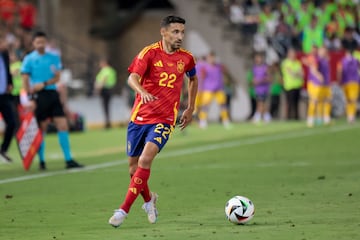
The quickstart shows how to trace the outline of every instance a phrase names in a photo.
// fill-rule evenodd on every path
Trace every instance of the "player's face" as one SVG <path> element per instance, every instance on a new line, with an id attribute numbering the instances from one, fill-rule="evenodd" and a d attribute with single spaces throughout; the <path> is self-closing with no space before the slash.
<path id="1" fill-rule="evenodd" d="M 36 37 L 33 41 L 33 45 L 36 50 L 41 53 L 45 52 L 45 49 L 47 41 L 45 37 Z"/>
<path id="2" fill-rule="evenodd" d="M 171 23 L 168 27 L 164 28 L 162 28 L 161 33 L 165 41 L 165 43 L 171 48 L 168 50 L 174 51 L 178 50 L 181 47 L 183 40 L 185 32 L 185 25 L 180 23 Z"/>

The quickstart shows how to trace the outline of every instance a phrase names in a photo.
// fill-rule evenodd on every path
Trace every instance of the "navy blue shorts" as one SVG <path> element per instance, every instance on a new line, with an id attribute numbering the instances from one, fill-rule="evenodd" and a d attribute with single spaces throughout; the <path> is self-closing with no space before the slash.
<path id="1" fill-rule="evenodd" d="M 127 137 L 127 156 L 133 157 L 140 156 L 143 150 L 146 143 L 148 142 L 152 142 L 158 146 L 160 152 L 163 147 L 164 147 L 170 136 L 170 135 L 174 129 L 174 127 L 168 124 L 159 123 L 155 124 L 147 124 L 141 125 L 130 122 L 128 126 Z"/>

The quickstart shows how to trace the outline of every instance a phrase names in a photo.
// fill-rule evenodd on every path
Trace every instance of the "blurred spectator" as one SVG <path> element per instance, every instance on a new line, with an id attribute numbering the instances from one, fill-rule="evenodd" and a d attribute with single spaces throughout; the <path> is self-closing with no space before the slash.
<path id="1" fill-rule="evenodd" d="M 295 49 L 289 49 L 287 56 L 281 64 L 281 70 L 283 78 L 283 86 L 285 90 L 287 105 L 286 113 L 287 119 L 299 120 L 299 107 L 300 93 L 303 83 L 304 76 L 301 62 L 297 59 Z"/>
<path id="2" fill-rule="evenodd" d="M 274 37 L 274 47 L 277 53 L 279 54 L 280 58 L 284 58 L 286 56 L 287 48 L 288 50 L 291 46 L 292 34 L 291 26 L 286 23 L 285 19 L 283 14 L 281 14 L 279 18 L 279 20 L 275 28 Z"/>
<path id="3" fill-rule="evenodd" d="M 225 69 L 223 76 L 224 80 L 224 89 L 226 97 L 226 108 L 228 111 L 230 121 L 231 119 L 231 106 L 232 98 L 234 97 L 235 93 L 235 84 L 234 80 L 230 74 L 230 72 L 229 71 Z"/>
<path id="4" fill-rule="evenodd" d="M 34 5 L 30 2 L 27 0 L 19 0 L 18 4 L 18 8 L 20 21 L 20 26 L 24 29 L 28 31 L 30 31 L 34 28 L 36 21 L 36 9 Z"/>
<path id="5" fill-rule="evenodd" d="M 312 2 L 308 1 L 302 1 L 300 8 L 301 9 L 294 8 L 294 9 L 297 14 L 297 18 L 299 22 L 299 25 L 301 29 L 305 29 L 306 27 L 310 25 L 313 20 L 314 6 Z"/>
<path id="6" fill-rule="evenodd" d="M 0 33 L 0 112 L 2 116 L 5 123 L 5 130 L 3 136 L 3 140 L 1 144 L 0 153 L 0 159 L 6 162 L 12 162 L 12 160 L 7 154 L 12 138 L 14 134 L 15 126 L 15 117 L 13 111 L 11 97 L 10 92 L 12 88 L 12 77 L 10 71 L 10 66 L 9 55 L 5 38 L 5 36 Z"/>
<path id="7" fill-rule="evenodd" d="M 13 52 L 11 52 L 10 55 L 10 70 L 12 75 L 13 81 L 13 87 L 11 92 L 14 97 L 14 98 L 16 105 L 20 104 L 20 92 L 22 88 L 22 84 L 21 71 L 20 73 L 21 67 L 21 62 L 18 58 L 16 54 Z"/>
<path id="8" fill-rule="evenodd" d="M 232 24 L 239 27 L 245 22 L 246 22 L 245 17 L 244 10 L 241 5 L 236 0 L 232 0 L 230 5 L 229 8 L 229 19 Z"/>
<path id="9" fill-rule="evenodd" d="M 358 43 L 356 39 L 355 38 L 355 33 L 353 29 L 354 28 L 348 27 L 346 29 L 345 27 L 344 35 L 342 39 L 341 40 L 341 45 L 342 45 L 344 49 L 350 50 L 350 49 L 354 50 L 358 48 Z"/>
<path id="10" fill-rule="evenodd" d="M 258 0 L 246 0 L 243 6 L 243 7 L 245 14 L 245 20 L 243 24 L 242 25 L 242 34 L 244 38 L 245 42 L 251 42 L 249 38 L 249 37 L 252 38 L 253 36 L 257 31 L 258 24 L 259 20 L 259 15 L 261 11 L 260 6 L 257 1 Z"/>
<path id="11" fill-rule="evenodd" d="M 341 29 L 340 31 L 340 25 L 338 19 L 338 17 L 336 13 L 332 13 L 330 16 L 329 21 L 324 25 L 325 27 L 325 34 L 327 38 L 336 37 L 341 35 L 342 31 Z"/>
<path id="12" fill-rule="evenodd" d="M 113 89 L 117 81 L 117 75 L 115 69 L 110 65 L 108 60 L 106 59 L 101 59 L 99 63 L 100 69 L 99 73 L 97 74 L 94 88 L 97 94 L 100 94 L 102 101 L 102 105 L 104 113 L 105 119 L 105 127 L 106 129 L 111 128 L 110 113 L 110 103 Z"/>
<path id="13" fill-rule="evenodd" d="M 203 65 L 206 64 L 206 56 L 197 58 L 196 67 L 195 65 L 198 79 L 198 90 L 195 102 L 195 107 L 194 114 L 197 118 L 201 107 L 201 102 L 203 89 L 204 79 L 206 74 L 203 68 Z"/>
<path id="14" fill-rule="evenodd" d="M 310 52 L 313 45 L 315 45 L 319 47 L 323 46 L 324 38 L 324 33 L 323 28 L 322 26 L 318 24 L 318 20 L 316 16 L 314 14 L 311 19 L 311 21 L 310 25 L 304 28 L 303 37 L 303 45 L 302 43 L 304 53 L 308 53 Z"/>
<path id="15" fill-rule="evenodd" d="M 270 113 L 272 118 L 274 118 L 278 119 L 280 116 L 280 102 L 282 91 L 282 85 L 281 83 L 282 79 L 281 74 L 280 67 L 278 62 L 275 62 L 270 68 L 271 85 L 270 88 Z"/>
<path id="16" fill-rule="evenodd" d="M 214 99 L 220 108 L 220 116 L 223 124 L 226 128 L 230 127 L 230 122 L 229 117 L 228 110 L 226 106 L 226 98 L 224 86 L 224 73 L 226 73 L 226 70 L 224 66 L 216 61 L 216 56 L 214 52 L 210 52 L 206 58 L 206 63 L 204 63 L 202 69 L 199 71 L 204 73 L 203 80 L 203 89 L 201 101 L 201 109 L 199 115 L 199 127 L 205 129 L 208 123 L 207 120 L 209 107 Z"/>
<path id="17" fill-rule="evenodd" d="M 324 45 L 329 51 L 333 51 L 341 49 L 341 40 L 334 34 L 333 34 L 329 36 L 324 39 Z"/>
<path id="18" fill-rule="evenodd" d="M 360 63 L 353 55 L 354 48 L 346 48 L 346 54 L 337 67 L 337 80 L 338 84 L 342 87 L 345 97 L 346 101 L 346 114 L 348 123 L 354 123 L 356 115 L 357 107 L 357 102 L 359 95 L 359 85 L 360 77 L 359 73 Z"/>
<path id="19" fill-rule="evenodd" d="M 265 63 L 263 55 L 260 53 L 256 53 L 254 57 L 253 74 L 253 83 L 255 91 L 256 101 L 257 101 L 256 106 L 257 106 L 256 111 L 253 118 L 253 123 L 260 123 L 263 119 L 266 123 L 271 121 L 271 116 L 267 109 L 266 103 L 269 95 L 270 86 L 270 82 L 269 69 L 266 63 Z"/>
<path id="20" fill-rule="evenodd" d="M 10 52 L 10 70 L 13 80 L 13 87 L 11 93 L 13 100 L 13 110 L 15 117 L 15 122 L 16 128 L 17 130 L 20 125 L 20 115 L 19 117 L 18 109 L 20 105 L 20 94 L 23 87 L 22 88 L 21 68 L 21 62 L 18 58 L 15 52 Z"/>
<path id="21" fill-rule="evenodd" d="M 266 36 L 271 36 L 274 34 L 276 25 L 276 16 L 272 11 L 272 9 L 270 5 L 268 4 L 266 4 L 263 8 L 259 15 L 259 21 L 258 32 L 263 34 Z"/>
<path id="22" fill-rule="evenodd" d="M 251 69 L 249 69 L 246 74 L 246 78 L 248 85 L 248 91 L 250 99 L 250 115 L 248 116 L 248 120 L 252 119 L 256 111 L 256 99 L 255 88 L 253 82 L 253 70 Z"/>
<path id="23" fill-rule="evenodd" d="M 15 2 L 12 0 L 0 0 L 0 20 L 2 20 L 5 24 L 5 26 L 11 26 L 13 25 L 15 20 L 16 6 Z"/>
<path id="24" fill-rule="evenodd" d="M 314 127 L 315 122 L 321 124 L 323 121 L 325 124 L 329 124 L 331 120 L 330 116 L 331 108 L 331 103 L 330 74 L 330 68 L 327 50 L 325 47 L 320 47 L 318 50 L 314 48 L 306 63 L 309 68 L 309 81 L 307 87 L 309 98 L 308 110 L 307 123 L 308 127 Z"/>

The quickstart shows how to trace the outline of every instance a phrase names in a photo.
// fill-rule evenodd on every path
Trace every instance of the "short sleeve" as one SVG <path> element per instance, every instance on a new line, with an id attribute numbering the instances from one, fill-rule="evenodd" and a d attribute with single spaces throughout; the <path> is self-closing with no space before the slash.
<path id="1" fill-rule="evenodd" d="M 145 74 L 148 68 L 148 63 L 151 58 L 153 54 L 151 50 L 147 50 L 147 48 L 144 48 L 133 60 L 129 67 L 128 68 L 129 73 L 136 73 L 142 76 Z"/>
<path id="2" fill-rule="evenodd" d="M 31 72 L 31 67 L 30 60 L 29 56 L 26 56 L 23 61 L 21 67 L 21 73 L 24 74 L 30 74 Z"/>
<path id="3" fill-rule="evenodd" d="M 54 59 L 54 63 L 56 70 L 60 71 L 61 69 L 62 71 L 62 65 L 61 60 L 59 56 L 55 55 Z"/>
<path id="4" fill-rule="evenodd" d="M 195 60 L 193 56 L 191 54 L 190 56 L 190 60 L 188 65 L 186 71 L 189 72 L 193 69 L 195 68 Z"/>

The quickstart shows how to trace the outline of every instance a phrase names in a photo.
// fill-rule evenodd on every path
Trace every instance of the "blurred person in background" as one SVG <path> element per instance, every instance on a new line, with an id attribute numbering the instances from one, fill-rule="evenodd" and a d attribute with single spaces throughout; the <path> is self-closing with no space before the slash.
<path id="1" fill-rule="evenodd" d="M 7 26 L 9 27 L 13 25 L 15 20 L 16 6 L 16 5 L 15 1 L 11 0 L 0 0 L 0 21 L 1 19 L 4 23 L 6 27 Z M 1 20 L 0 22 L 1 24 Z"/>
<path id="2" fill-rule="evenodd" d="M 24 30 L 29 31 L 33 30 L 34 26 L 35 28 L 36 20 L 36 8 L 32 3 L 27 0 L 19 0 L 18 3 L 18 10 L 20 21 L 20 25 Z"/>
<path id="3" fill-rule="evenodd" d="M 327 50 L 324 46 L 319 48 L 313 48 L 315 52 L 314 52 L 310 58 L 308 58 L 306 64 L 309 68 L 309 79 L 307 87 L 309 98 L 307 121 L 307 127 L 313 127 L 315 123 L 321 124 L 323 121 L 325 124 L 329 124 L 331 120 L 330 116 L 331 110 L 331 99 L 330 76 L 330 68 Z"/>
<path id="4" fill-rule="evenodd" d="M 39 167 L 40 170 L 46 170 L 45 155 L 45 135 L 47 131 L 49 122 L 49 118 L 53 120 L 58 131 L 57 133 L 60 145 L 64 154 L 65 164 L 65 168 L 69 169 L 74 168 L 79 168 L 84 167 L 73 159 L 71 151 L 69 135 L 69 127 L 59 95 L 56 85 L 60 79 L 60 72 L 62 68 L 60 57 L 45 51 L 47 40 L 47 35 L 43 32 L 34 32 L 33 41 L 34 50 L 25 56 L 21 70 L 23 81 L 23 85 L 27 93 L 31 98 L 36 118 L 43 135 L 43 141 L 38 152 L 40 162 Z"/>
<path id="5" fill-rule="evenodd" d="M 203 64 L 200 70 L 200 74 L 204 74 L 203 79 L 202 88 L 203 88 L 201 100 L 201 107 L 199 115 L 199 126 L 204 129 L 207 128 L 208 122 L 208 113 L 210 105 L 214 99 L 220 108 L 220 116 L 224 127 L 228 128 L 230 125 L 230 121 L 227 107 L 226 106 L 226 98 L 224 84 L 224 75 L 227 70 L 226 70 L 224 66 L 216 61 L 216 56 L 214 52 L 210 52 L 206 58 L 206 63 Z"/>
<path id="6" fill-rule="evenodd" d="M 110 103 L 112 95 L 113 88 L 115 87 L 117 80 L 117 74 L 114 68 L 110 65 L 108 60 L 104 58 L 99 61 L 100 70 L 96 77 L 96 79 L 94 85 L 95 93 L 100 95 L 102 101 L 102 105 L 104 113 L 105 119 L 105 128 L 107 129 L 111 128 L 110 113 Z"/>
<path id="7" fill-rule="evenodd" d="M 15 117 L 12 106 L 11 92 L 13 85 L 12 78 L 10 70 L 10 65 L 9 54 L 7 49 L 7 45 L 5 37 L 1 32 L 0 35 L 0 112 L 5 123 L 5 130 L 3 135 L 3 139 L 0 150 L 0 159 L 5 162 L 12 162 L 12 160 L 7 154 L 13 135 L 14 137 L 15 125 Z"/>
<path id="8" fill-rule="evenodd" d="M 280 16 L 278 22 L 275 27 L 274 38 L 274 47 L 281 58 L 287 57 L 286 56 L 287 51 L 291 46 L 292 42 L 292 31 L 291 26 L 286 23 L 285 18 L 283 14 L 280 14 Z"/>
<path id="9" fill-rule="evenodd" d="M 359 61 L 353 56 L 354 48 L 345 48 L 346 53 L 342 60 L 338 63 L 337 70 L 337 82 L 342 88 L 345 96 L 346 102 L 346 115 L 348 123 L 354 123 L 356 115 L 357 109 L 357 102 L 359 95 L 359 89 L 360 77 L 359 73 L 360 65 Z"/>
<path id="10" fill-rule="evenodd" d="M 254 59 L 253 72 L 253 83 L 255 91 L 256 101 L 256 111 L 253 117 L 253 123 L 260 123 L 263 119 L 266 123 L 271 121 L 271 116 L 268 110 L 267 102 L 269 95 L 270 88 L 271 82 L 268 64 L 265 63 L 263 54 L 259 53 L 255 53 Z"/>
<path id="11" fill-rule="evenodd" d="M 282 86 L 282 78 L 280 68 L 280 66 L 278 62 L 274 62 L 271 66 L 269 70 L 271 80 L 270 91 L 270 113 L 272 118 L 279 119 L 280 117 L 280 106 L 281 102 Z"/>
<path id="12" fill-rule="evenodd" d="M 206 74 L 205 69 L 204 71 L 203 67 L 206 63 L 206 56 L 203 56 L 196 59 L 196 66 L 195 66 L 197 74 L 198 82 L 198 89 L 196 97 L 195 104 L 194 116 L 198 119 L 198 117 L 201 107 L 201 103 L 203 88 L 204 79 Z"/>
<path id="13" fill-rule="evenodd" d="M 344 34 L 341 40 L 341 47 L 342 45 L 343 49 L 348 50 L 350 49 L 355 50 L 358 48 L 359 44 L 355 37 L 356 35 L 354 28 L 350 27 L 346 27 L 344 31 Z"/>
<path id="14" fill-rule="evenodd" d="M 303 36 L 302 48 L 304 53 L 308 53 L 311 52 L 311 49 L 314 44 L 318 47 L 323 46 L 324 40 L 324 33 L 323 26 L 320 25 L 316 16 L 314 14 L 311 19 L 310 25 L 304 27 Z"/>
<path id="15" fill-rule="evenodd" d="M 246 73 L 246 79 L 248 86 L 248 92 L 250 100 L 250 113 L 247 119 L 247 120 L 251 120 L 253 117 L 256 111 L 256 99 L 255 88 L 253 82 L 253 71 L 252 69 L 248 69 Z"/>
<path id="16" fill-rule="evenodd" d="M 22 89 L 23 89 L 21 73 L 21 62 L 17 57 L 16 53 L 11 51 L 10 56 L 10 60 L 11 64 L 10 65 L 10 69 L 13 80 L 13 87 L 11 93 L 11 94 L 13 98 L 13 111 L 15 115 L 16 125 L 16 129 L 18 129 L 20 125 L 20 118 L 19 114 L 18 109 L 20 105 L 20 94 Z"/>
<path id="17" fill-rule="evenodd" d="M 281 69 L 283 80 L 283 87 L 285 91 L 287 106 L 286 113 L 287 119 L 295 120 L 299 120 L 299 108 L 300 94 L 304 81 L 304 75 L 301 62 L 297 59 L 295 49 L 289 49 L 286 57 L 281 64 Z"/>

